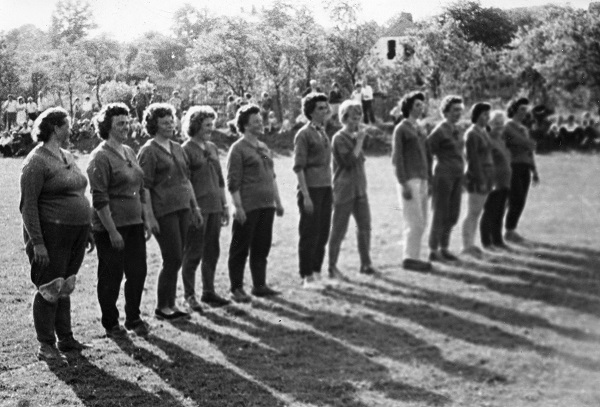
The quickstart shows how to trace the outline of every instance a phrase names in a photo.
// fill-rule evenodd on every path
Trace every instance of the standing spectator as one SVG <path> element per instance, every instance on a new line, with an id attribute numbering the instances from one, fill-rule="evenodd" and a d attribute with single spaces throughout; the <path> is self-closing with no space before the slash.
<path id="1" fill-rule="evenodd" d="M 2 108 L 5 112 L 5 130 L 9 131 L 16 125 L 17 113 L 17 102 L 12 94 L 8 94 L 8 99 L 3 104 Z"/>
<path id="2" fill-rule="evenodd" d="M 235 96 L 233 95 L 229 95 L 228 98 L 226 106 L 226 113 L 227 121 L 230 121 L 235 119 L 236 112 L 239 107 L 239 106 L 236 102 Z"/>
<path id="3" fill-rule="evenodd" d="M 349 100 L 342 103 L 339 112 L 342 129 L 335 134 L 332 141 L 333 163 L 333 208 L 331 236 L 329 240 L 329 278 L 346 279 L 337 267 L 337 262 L 342 242 L 347 231 L 350 215 L 354 217 L 357 227 L 357 242 L 361 265 L 360 272 L 364 274 L 375 274 L 376 270 L 372 266 L 370 255 L 371 219 L 369 203 L 367 193 L 367 183 L 364 165 L 365 160 L 363 148 L 366 132 L 360 128 L 362 116 L 362 109 L 361 104 L 355 101 Z"/>
<path id="4" fill-rule="evenodd" d="M 354 87 L 354 89 L 351 95 L 351 99 L 362 103 L 362 84 L 359 82 L 357 82 Z"/>
<path id="5" fill-rule="evenodd" d="M 85 349 L 85 345 L 74 339 L 71 324 L 71 305 L 70 296 L 75 287 L 76 277 L 83 260 L 89 236 L 91 216 L 90 204 L 85 195 L 87 181 L 70 152 L 59 147 L 70 138 L 70 118 L 63 108 L 53 108 L 45 111 L 37 120 L 32 134 L 40 143 L 32 150 L 24 161 L 20 180 L 21 190 L 20 210 L 23 217 L 25 248 L 31 267 L 30 273 L 32 282 L 37 288 L 33 301 L 33 321 L 40 346 L 37 355 L 39 359 L 64 364 L 67 360 L 60 352 Z M 55 344 L 58 336 L 58 350 Z"/>
<path id="6" fill-rule="evenodd" d="M 375 120 L 373 108 L 373 90 L 371 86 L 365 81 L 362 85 L 361 94 L 361 98 L 363 110 L 363 119 L 365 124 L 375 124 Z"/>
<path id="7" fill-rule="evenodd" d="M 466 182 L 466 187 L 468 194 L 468 203 L 467 214 L 463 222 L 462 230 L 463 246 L 463 253 L 468 255 L 479 256 L 483 253 L 475 244 L 475 236 L 480 217 L 487 197 L 492 188 L 494 163 L 493 163 L 491 142 L 486 128 L 489 122 L 491 106 L 486 103 L 475 103 L 471 109 L 471 122 L 473 123 L 466 133 L 466 157 L 467 161 Z"/>
<path id="8" fill-rule="evenodd" d="M 101 322 L 108 337 L 117 338 L 126 336 L 128 330 L 145 337 L 149 332 L 149 325 L 141 317 L 140 307 L 147 271 L 145 229 L 143 219 L 147 219 L 147 215 L 143 213 L 145 198 L 143 180 L 144 174 L 138 163 L 133 149 L 122 143 L 127 140 L 129 127 L 130 111 L 124 103 L 109 103 L 95 117 L 96 134 L 104 141 L 91 154 L 87 170 L 94 208 L 92 223 L 98 258 L 97 293 L 101 311 Z M 119 312 L 116 305 L 123 277 L 125 275 L 125 328 L 119 324 Z"/>
<path id="9" fill-rule="evenodd" d="M 16 109 L 17 113 L 16 120 L 16 124 L 19 128 L 20 127 L 27 123 L 28 120 L 27 115 L 27 107 L 24 98 L 20 95 L 17 100 L 17 104 Z"/>
<path id="10" fill-rule="evenodd" d="M 155 88 L 152 88 L 149 104 L 159 103 L 163 103 L 164 102 L 163 98 L 161 94 L 157 92 Z M 143 119 L 139 119 L 141 123 L 142 120 Z"/>
<path id="11" fill-rule="evenodd" d="M 34 102 L 32 97 L 28 97 L 26 108 L 27 115 L 29 120 L 35 121 L 38 115 L 38 107 L 36 103 Z"/>
<path id="12" fill-rule="evenodd" d="M 267 259 L 271 246 L 274 215 L 282 216 L 284 212 L 279 195 L 274 169 L 272 153 L 258 138 L 264 130 L 259 106 L 248 105 L 239 109 L 236 116 L 236 125 L 242 137 L 230 147 L 227 163 L 227 186 L 234 204 L 232 232 L 228 263 L 231 286 L 231 296 L 234 302 L 250 302 L 251 298 L 245 292 L 243 286 L 244 271 L 246 260 L 250 254 L 250 267 L 253 283 L 252 295 L 260 297 L 272 296 L 280 294 L 268 286 L 266 282 Z"/>
<path id="13" fill-rule="evenodd" d="M 429 190 L 429 179 L 428 160 L 425 130 L 417 123 L 425 108 L 425 95 L 420 92 L 412 92 L 404 96 L 400 103 L 403 119 L 395 128 L 393 137 L 392 156 L 401 204 L 403 211 L 404 231 L 403 256 L 403 268 L 408 270 L 421 271 L 427 271 L 431 269 L 431 263 L 420 260 L 421 241 L 427 225 L 427 205 Z"/>
<path id="14" fill-rule="evenodd" d="M 327 96 L 321 93 L 309 93 L 302 101 L 302 107 L 304 115 L 310 122 L 304 125 L 294 137 L 294 165 L 293 169 L 297 176 L 298 182 L 298 192 L 297 196 L 300 213 L 299 232 L 299 271 L 305 288 L 316 288 L 315 281 L 320 280 L 320 274 L 330 230 L 332 207 L 331 143 L 325 132 L 324 125 L 330 113 Z"/>
<path id="15" fill-rule="evenodd" d="M 80 99 L 79 97 L 76 97 L 73 104 L 73 112 L 75 120 L 78 121 L 81 119 L 82 115 L 82 109 Z"/>
<path id="16" fill-rule="evenodd" d="M 489 194 L 486 200 L 480 223 L 480 235 L 482 246 L 487 249 L 506 249 L 507 247 L 503 241 L 502 232 L 502 227 L 509 191 L 511 180 L 511 163 L 510 153 L 505 144 L 503 137 L 504 115 L 501 111 L 497 111 L 492 116 L 490 123 L 490 138 L 492 150 L 492 156 L 494 164 L 494 180 L 493 189 Z"/>
<path id="17" fill-rule="evenodd" d="M 436 126 L 427 139 L 428 149 L 435 159 L 432 181 L 433 199 L 433 218 L 429 237 L 430 261 L 457 261 L 457 257 L 449 251 L 450 239 L 451 232 L 458 220 L 460 213 L 464 166 L 463 152 L 464 142 L 457 125 L 463 112 L 463 99 L 457 96 L 449 95 L 442 100 L 440 107 L 444 120 Z"/>
<path id="18" fill-rule="evenodd" d="M 511 154 L 511 167 L 512 171 L 510 192 L 508 202 L 508 209 L 505 222 L 506 231 L 505 236 L 506 240 L 514 242 L 520 242 L 524 240 L 516 231 L 517 226 L 525 206 L 531 181 L 536 185 L 539 183 L 539 176 L 535 164 L 534 153 L 536 145 L 534 141 L 530 138 L 527 128 L 522 124 L 527 116 L 529 101 L 527 98 L 520 98 L 511 102 L 507 110 L 507 115 L 509 119 L 505 126 L 503 135 L 505 139 L 507 147 Z"/>
<path id="19" fill-rule="evenodd" d="M 320 87 L 318 86 L 318 82 L 314 79 L 313 79 L 309 81 L 309 87 L 305 89 L 302 95 L 303 98 L 309 94 L 310 93 L 321 93 L 322 91 Z"/>
<path id="20" fill-rule="evenodd" d="M 173 106 L 175 110 L 176 116 L 179 120 L 181 117 L 182 109 L 182 100 L 178 91 L 173 91 L 172 96 L 169 100 L 168 103 Z"/>
<path id="21" fill-rule="evenodd" d="M 219 241 L 221 226 L 229 224 L 229 211 L 225 194 L 225 185 L 219 158 L 218 147 L 210 139 L 217 116 L 216 112 L 209 106 L 194 106 L 188 110 L 183 120 L 182 132 L 188 139 L 182 146 L 188 158 L 190 173 L 190 177 L 197 203 L 201 209 L 204 222 L 198 227 L 192 225 L 189 228 L 183 255 L 182 272 L 185 299 L 189 308 L 200 313 L 202 309 L 197 300 L 195 287 L 196 277 L 196 271 L 201 261 L 202 289 L 201 301 L 215 307 L 230 304 L 227 300 L 216 294 L 214 285 L 215 273 L 220 251 Z"/>
<path id="22" fill-rule="evenodd" d="M 93 115 L 93 104 L 89 96 L 86 96 L 81 108 L 82 114 L 82 119 L 84 119 L 91 120 Z"/>
<path id="23" fill-rule="evenodd" d="M 332 89 L 330 92 L 329 97 L 329 101 L 332 111 L 332 119 L 339 120 L 339 117 L 338 117 L 340 105 L 343 100 L 343 96 L 341 91 L 337 82 L 333 82 Z"/>
<path id="24" fill-rule="evenodd" d="M 37 101 L 38 115 L 44 111 L 47 107 L 51 107 L 49 106 L 47 106 L 44 100 L 43 94 L 42 91 L 39 91 L 37 97 Z"/>
<path id="25" fill-rule="evenodd" d="M 261 107 L 261 111 L 263 115 L 263 123 L 267 123 L 268 115 L 268 113 L 272 110 L 273 106 L 273 101 L 272 99 L 267 92 L 262 93 Z"/>
<path id="26" fill-rule="evenodd" d="M 150 230 L 155 236 L 159 245 L 163 261 L 157 283 L 157 306 L 155 310 L 155 316 L 160 319 L 171 320 L 190 317 L 188 313 L 180 310 L 176 305 L 176 296 L 178 273 L 181 266 L 185 241 L 190 223 L 198 227 L 202 224 L 201 211 L 197 204 L 189 178 L 187 157 L 181 145 L 171 140 L 175 137 L 175 110 L 170 104 L 152 104 L 145 110 L 143 126 L 152 139 L 145 143 L 138 153 L 139 162 L 144 172 L 144 180 L 147 220 Z"/>
<path id="27" fill-rule="evenodd" d="M 145 110 L 149 103 L 153 103 L 148 100 L 146 93 L 141 90 L 140 86 L 136 86 L 136 90 L 131 100 L 131 105 L 135 111 L 139 121 L 142 122 L 143 118 L 143 114 Z"/>

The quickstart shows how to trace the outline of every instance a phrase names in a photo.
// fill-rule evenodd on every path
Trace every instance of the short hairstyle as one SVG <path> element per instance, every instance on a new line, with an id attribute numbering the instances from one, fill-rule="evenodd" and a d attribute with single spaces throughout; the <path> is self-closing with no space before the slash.
<path id="1" fill-rule="evenodd" d="M 249 93 L 245 93 L 244 97 L 248 99 L 252 97 L 253 96 Z"/>
<path id="2" fill-rule="evenodd" d="M 69 118 L 67 111 L 61 107 L 53 107 L 47 109 L 38 116 L 35 121 L 31 133 L 32 138 L 34 141 L 47 142 L 55 131 L 55 127 L 64 125 Z"/>
<path id="3" fill-rule="evenodd" d="M 194 136 L 200 129 L 203 123 L 207 119 L 217 119 L 217 114 L 213 108 L 209 106 L 193 106 L 188 109 L 182 121 L 182 132 L 186 137 L 190 138 Z"/>
<path id="4" fill-rule="evenodd" d="M 145 110 L 143 116 L 143 126 L 146 131 L 149 135 L 154 136 L 158 130 L 158 119 L 168 116 L 175 118 L 175 112 L 174 108 L 171 104 L 165 103 L 153 103 L 148 106 Z"/>
<path id="5" fill-rule="evenodd" d="M 507 108 L 507 118 L 511 118 L 516 114 L 518 110 L 521 105 L 527 105 L 529 104 L 529 100 L 527 98 L 523 97 L 521 98 L 515 99 L 510 102 Z"/>
<path id="6" fill-rule="evenodd" d="M 422 92 L 414 91 L 409 93 L 403 97 L 400 103 L 401 107 L 401 112 L 404 118 L 408 118 L 415 102 L 417 100 L 425 101 L 425 96 Z"/>
<path id="7" fill-rule="evenodd" d="M 121 115 L 129 116 L 129 110 L 127 106 L 123 103 L 110 103 L 103 106 L 99 113 L 94 117 L 94 122 L 96 131 L 96 135 L 100 138 L 106 140 L 109 138 L 109 134 L 112 127 L 112 118 L 118 116 L 123 116 Z"/>
<path id="8" fill-rule="evenodd" d="M 23 101 L 24 103 L 24 98 L 21 96 L 20 96 L 16 99 L 20 102 Z"/>
<path id="9" fill-rule="evenodd" d="M 361 102 L 354 100 L 345 100 L 340 106 L 338 114 L 339 116 L 340 123 L 344 124 L 347 120 L 350 113 L 355 112 L 363 114 L 362 106 Z"/>
<path id="10" fill-rule="evenodd" d="M 449 95 L 445 97 L 444 97 L 440 104 L 440 111 L 443 115 L 444 114 L 448 113 L 451 108 L 452 104 L 461 104 L 463 103 L 463 99 L 459 96 L 453 95 Z"/>
<path id="11" fill-rule="evenodd" d="M 229 95 L 231 96 L 228 96 L 228 100 L 229 102 L 233 102 L 235 101 L 235 97 L 233 95 Z"/>
<path id="12" fill-rule="evenodd" d="M 312 114 L 314 111 L 318 102 L 328 102 L 328 97 L 324 93 L 316 92 L 312 92 L 305 96 L 302 100 L 302 110 L 304 115 L 310 120 L 312 119 Z"/>
<path id="13" fill-rule="evenodd" d="M 480 102 L 473 105 L 470 112 L 471 116 L 471 121 L 472 123 L 476 123 L 481 115 L 482 114 L 487 111 L 491 111 L 491 105 L 487 103 L 484 102 Z"/>
<path id="14" fill-rule="evenodd" d="M 498 125 L 504 125 L 505 120 L 505 116 L 503 111 L 501 110 L 493 110 L 495 111 L 491 112 L 490 125 L 496 123 L 498 123 Z"/>
<path id="15" fill-rule="evenodd" d="M 248 104 L 239 108 L 236 114 L 235 122 L 237 130 L 241 133 L 245 133 L 245 127 L 248 123 L 251 116 L 255 114 L 260 114 L 261 110 L 257 105 L 253 104 Z"/>

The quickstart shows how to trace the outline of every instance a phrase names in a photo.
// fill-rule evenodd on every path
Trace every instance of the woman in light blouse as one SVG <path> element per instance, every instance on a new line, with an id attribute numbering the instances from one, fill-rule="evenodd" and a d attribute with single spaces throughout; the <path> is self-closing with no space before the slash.
<path id="1" fill-rule="evenodd" d="M 149 325 L 141 318 L 140 307 L 147 271 L 144 221 L 146 217 L 143 212 L 145 197 L 143 182 L 144 173 L 138 163 L 133 149 L 122 143 L 127 140 L 130 118 L 129 109 L 122 103 L 112 103 L 104 106 L 95 118 L 97 135 L 104 141 L 92 152 L 87 171 L 91 188 L 94 211 L 92 222 L 98 257 L 98 272 L 97 293 L 102 315 L 101 321 L 107 335 L 112 338 L 127 336 L 127 330 L 144 337 L 149 331 Z M 119 324 L 119 313 L 116 305 L 123 276 L 125 276 L 125 328 Z"/>
<path id="2" fill-rule="evenodd" d="M 184 245 L 190 223 L 199 226 L 202 222 L 201 211 L 197 204 L 189 178 L 188 163 L 184 150 L 180 145 L 172 140 L 175 135 L 175 110 L 170 104 L 156 103 L 151 105 L 145 110 L 143 125 L 146 131 L 152 138 L 139 150 L 138 159 L 144 173 L 144 182 L 146 202 L 147 223 L 151 233 L 155 235 L 159 245 L 163 261 L 157 282 L 157 306 L 154 313 L 158 319 L 171 320 L 182 318 L 189 318 L 190 314 L 181 310 L 176 306 L 176 294 L 178 274 L 182 264 Z"/>

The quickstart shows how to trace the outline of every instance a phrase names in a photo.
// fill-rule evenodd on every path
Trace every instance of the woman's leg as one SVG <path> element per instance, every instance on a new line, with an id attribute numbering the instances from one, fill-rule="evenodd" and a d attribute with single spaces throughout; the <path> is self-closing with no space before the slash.
<path id="1" fill-rule="evenodd" d="M 353 206 L 353 201 L 349 201 L 341 204 L 336 204 L 333 209 L 331 234 L 328 245 L 329 259 L 329 269 L 332 270 L 336 267 L 342 242 L 346 234 L 349 221 Z"/>
<path id="2" fill-rule="evenodd" d="M 475 237 L 480 216 L 487 198 L 487 194 L 469 193 L 468 196 L 468 204 L 467 213 L 462 225 L 463 251 L 475 246 Z"/>
<path id="3" fill-rule="evenodd" d="M 125 307 L 126 321 L 132 323 L 140 319 L 140 308 L 144 286 L 147 274 L 146 251 L 146 244 L 143 224 L 121 227 L 123 233 L 125 242 L 124 253 L 125 251 L 124 268 L 124 272 L 126 279 L 124 290 L 125 300 Z"/>
<path id="4" fill-rule="evenodd" d="M 371 228 L 371 216 L 368 198 L 365 194 L 365 196 L 354 199 L 353 214 L 357 227 L 357 244 L 361 263 L 361 267 L 371 266 L 370 250 Z"/>
<path id="5" fill-rule="evenodd" d="M 272 242 L 272 232 L 275 212 L 275 208 L 264 208 L 258 210 L 258 218 L 254 225 L 254 230 L 250 245 L 250 267 L 254 288 L 266 287 L 266 276 L 267 260 L 270 250 Z"/>
<path id="6" fill-rule="evenodd" d="M 530 166 L 526 164 L 517 164 L 512 164 L 512 171 L 511 186 L 508 201 L 508 209 L 505 226 L 508 231 L 515 231 L 525 206 L 528 192 L 531 180 L 531 173 Z"/>

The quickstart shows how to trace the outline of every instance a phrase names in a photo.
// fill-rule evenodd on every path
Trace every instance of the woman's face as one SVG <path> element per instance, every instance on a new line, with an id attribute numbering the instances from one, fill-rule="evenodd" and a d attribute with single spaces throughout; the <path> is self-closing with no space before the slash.
<path id="1" fill-rule="evenodd" d="M 216 119 L 208 117 L 210 118 L 205 118 L 202 123 L 197 134 L 203 140 L 210 140 L 211 135 L 213 130 L 214 130 L 214 124 L 215 120 Z"/>
<path id="2" fill-rule="evenodd" d="M 311 115 L 312 117 L 312 121 L 314 121 L 318 123 L 323 123 L 331 112 L 328 102 L 322 101 L 318 101 L 320 102 L 317 102 L 314 110 Z"/>
<path id="3" fill-rule="evenodd" d="M 454 124 L 458 123 L 459 122 L 463 112 L 464 108 L 462 104 L 460 103 L 453 103 L 449 108 L 447 112 L 444 115 L 448 121 Z"/>
<path id="4" fill-rule="evenodd" d="M 362 117 L 362 113 L 355 110 L 350 110 L 347 115 L 346 118 L 345 123 L 347 127 L 353 131 L 359 130 L 358 129 L 359 125 L 361 122 Z"/>
<path id="5" fill-rule="evenodd" d="M 174 128 L 175 128 L 173 116 L 169 115 L 157 119 L 157 130 L 156 135 L 159 135 L 165 138 L 170 138 L 174 137 Z"/>
<path id="6" fill-rule="evenodd" d="M 412 110 L 411 108 L 410 116 L 416 118 L 421 118 L 423 114 L 425 106 L 425 105 L 424 101 L 417 99 L 413 102 Z"/>
<path id="7" fill-rule="evenodd" d="M 481 127 L 485 127 L 488 123 L 490 120 L 490 111 L 483 111 L 479 116 L 477 120 L 477 125 L 479 125 Z"/>
<path id="8" fill-rule="evenodd" d="M 245 127 L 245 133 L 249 133 L 255 135 L 259 135 L 263 133 L 264 129 L 261 115 L 257 113 L 250 116 L 248 122 Z"/>
<path id="9" fill-rule="evenodd" d="M 129 129 L 129 117 L 126 115 L 120 115 L 118 116 L 113 116 L 111 120 L 112 120 L 112 124 L 109 133 L 109 138 L 114 140 L 122 144 L 127 138 Z"/>
<path id="10" fill-rule="evenodd" d="M 513 114 L 513 119 L 518 122 L 522 122 L 526 117 L 528 112 L 528 106 L 523 104 L 518 107 L 518 108 L 514 115 Z"/>
<path id="11" fill-rule="evenodd" d="M 55 137 L 57 141 L 61 144 L 68 140 L 70 135 L 71 126 L 71 122 L 69 117 L 66 117 L 64 123 L 60 126 L 55 126 L 55 132 L 53 137 Z"/>

